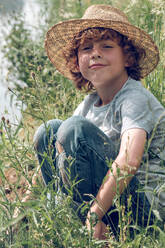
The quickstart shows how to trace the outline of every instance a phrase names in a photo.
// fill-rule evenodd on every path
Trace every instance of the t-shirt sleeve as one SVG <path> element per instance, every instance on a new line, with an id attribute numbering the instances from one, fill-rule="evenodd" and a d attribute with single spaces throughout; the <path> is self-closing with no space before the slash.
<path id="1" fill-rule="evenodd" d="M 73 114 L 74 115 L 80 115 L 85 117 L 88 112 L 88 111 L 95 100 L 96 98 L 96 94 L 92 93 L 93 94 L 90 94 L 86 96 L 85 97 L 83 101 L 81 102 L 75 110 Z"/>
<path id="2" fill-rule="evenodd" d="M 74 112 L 73 115 L 73 116 L 78 115 L 82 115 L 83 110 L 84 106 L 84 101 L 82 101 L 77 107 Z"/>
<path id="3" fill-rule="evenodd" d="M 153 128 L 153 117 L 152 108 L 148 97 L 144 94 L 144 95 L 137 94 L 133 94 L 129 96 L 123 101 L 121 113 L 122 115 L 122 123 L 121 134 L 128 129 L 137 128 L 143 129 L 149 134 Z"/>

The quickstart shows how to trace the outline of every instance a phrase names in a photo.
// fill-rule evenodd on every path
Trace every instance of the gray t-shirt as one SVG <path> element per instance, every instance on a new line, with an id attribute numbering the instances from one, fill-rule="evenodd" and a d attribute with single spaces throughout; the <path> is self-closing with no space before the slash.
<path id="1" fill-rule="evenodd" d="M 146 194 L 150 202 L 156 210 L 155 211 L 165 222 L 165 109 L 154 96 L 151 92 L 144 88 L 141 82 L 129 78 L 127 81 L 109 104 L 98 107 L 96 106 L 99 99 L 98 93 L 93 93 L 85 97 L 84 101 L 78 106 L 73 115 L 82 115 L 92 122 L 98 127 L 113 141 L 114 147 L 113 153 L 118 154 L 122 135 L 124 131 L 133 128 L 137 128 L 144 129 L 147 134 L 146 152 L 144 153 L 141 165 L 136 175 L 141 183 L 141 184 L 145 186 Z"/>

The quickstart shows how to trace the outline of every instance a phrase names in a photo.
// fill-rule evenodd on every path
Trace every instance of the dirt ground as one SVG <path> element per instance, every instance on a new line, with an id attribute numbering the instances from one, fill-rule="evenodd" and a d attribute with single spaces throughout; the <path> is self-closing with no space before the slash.
<path id="1" fill-rule="evenodd" d="M 24 176 L 20 175 L 14 168 L 9 168 L 4 171 L 4 174 L 6 179 L 4 180 L 3 181 L 0 177 L 0 186 L 2 186 L 5 190 L 5 194 L 8 200 L 12 202 L 13 202 L 17 199 L 15 198 L 19 198 L 20 201 L 24 201 L 24 202 L 31 198 L 31 186 Z M 27 173 L 29 173 L 28 177 L 32 179 L 32 183 L 33 185 L 36 184 L 36 178 L 37 176 L 32 170 Z M 39 173 L 39 178 L 41 177 Z"/>

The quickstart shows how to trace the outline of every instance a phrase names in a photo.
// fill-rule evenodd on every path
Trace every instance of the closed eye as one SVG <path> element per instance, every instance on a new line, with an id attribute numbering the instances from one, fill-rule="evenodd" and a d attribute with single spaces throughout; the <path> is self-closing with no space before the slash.
<path id="1" fill-rule="evenodd" d="M 89 46 L 85 46 L 87 47 L 83 47 L 82 50 L 88 50 L 92 48 Z"/>
<path id="2" fill-rule="evenodd" d="M 103 48 L 113 48 L 113 46 L 108 45 L 104 45 Z"/>

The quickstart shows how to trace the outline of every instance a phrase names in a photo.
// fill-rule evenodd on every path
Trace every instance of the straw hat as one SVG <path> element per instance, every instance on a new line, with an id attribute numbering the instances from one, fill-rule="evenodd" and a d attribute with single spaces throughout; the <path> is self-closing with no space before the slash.
<path id="1" fill-rule="evenodd" d="M 96 27 L 110 28 L 128 37 L 134 41 L 134 45 L 142 48 L 146 51 L 146 55 L 140 63 L 141 69 L 141 76 L 144 77 L 148 75 L 157 65 L 159 60 L 159 52 L 157 47 L 154 42 L 148 34 L 144 31 L 130 24 L 125 14 L 118 9 L 113 7 L 109 5 L 91 5 L 86 11 L 84 15 L 81 19 L 77 19 L 65 21 L 54 25 L 47 33 L 45 43 L 45 47 L 49 58 L 58 71 L 66 77 L 72 80 L 72 76 L 68 67 L 64 54 L 67 53 L 68 48 L 72 46 L 72 42 L 75 36 L 80 32 L 86 29 Z"/>

